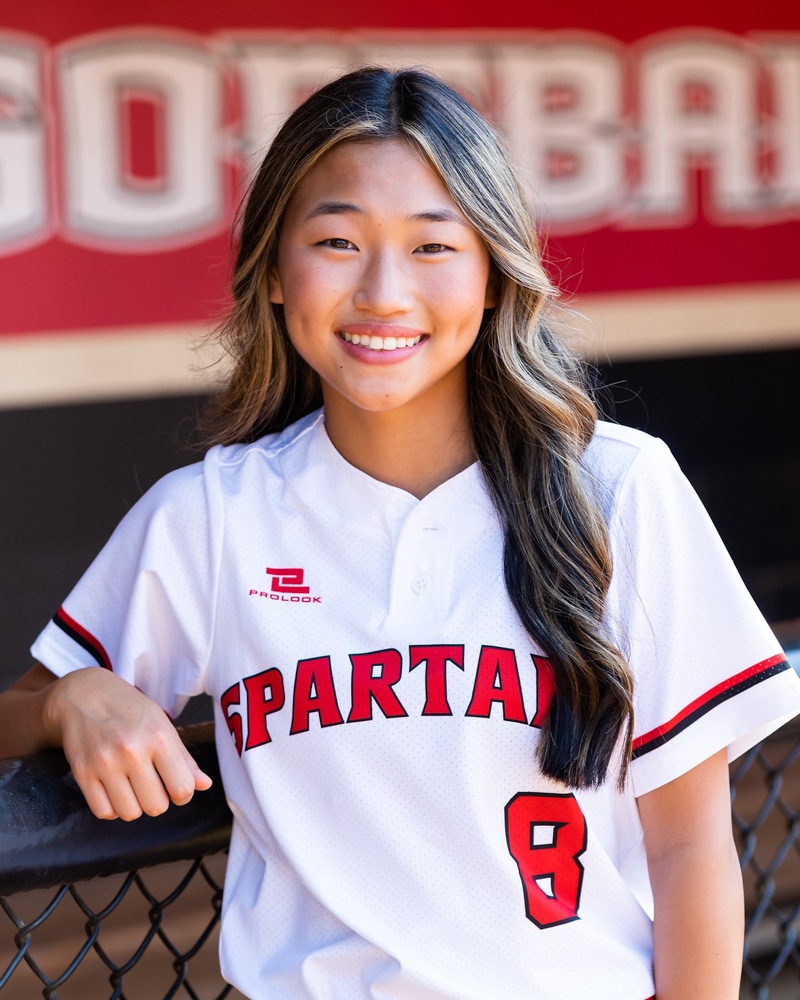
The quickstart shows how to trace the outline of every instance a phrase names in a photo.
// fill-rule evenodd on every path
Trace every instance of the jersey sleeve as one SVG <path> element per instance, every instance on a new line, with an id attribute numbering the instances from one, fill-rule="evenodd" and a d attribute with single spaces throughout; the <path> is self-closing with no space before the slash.
<path id="1" fill-rule="evenodd" d="M 204 690 L 204 671 L 213 637 L 215 600 L 218 572 L 218 557 L 224 520 L 218 507 L 217 491 L 209 481 L 207 462 L 177 470 L 158 482 L 128 513 L 90 567 L 31 647 L 32 656 L 58 676 L 89 665 L 110 669 L 158 702 L 171 717 L 177 715 L 190 697 Z"/>
<path id="2" fill-rule="evenodd" d="M 800 711 L 800 682 L 742 581 L 704 507 L 662 441 L 650 438 L 631 464 L 619 488 L 610 524 L 614 572 L 607 605 L 609 626 L 630 663 L 634 679 L 634 736 L 631 774 L 635 794 L 643 794 L 679 776 L 726 746 L 731 761 Z"/>

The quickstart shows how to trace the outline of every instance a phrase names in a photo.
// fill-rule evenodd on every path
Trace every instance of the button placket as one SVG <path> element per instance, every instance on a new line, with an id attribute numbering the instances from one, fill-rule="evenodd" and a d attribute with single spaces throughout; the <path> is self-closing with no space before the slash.
<path id="1" fill-rule="evenodd" d="M 437 561 L 439 525 L 434 522 L 427 513 L 417 509 L 409 514 L 401 528 L 397 539 L 394 571 L 393 600 L 397 602 L 395 608 L 401 614 L 419 616 L 435 615 L 437 580 Z"/>
<path id="2" fill-rule="evenodd" d="M 410 590 L 419 600 L 424 600 L 427 607 L 432 609 L 434 597 L 439 588 L 440 582 L 436 571 L 440 525 L 428 517 L 416 525 L 410 526 L 413 536 L 409 534 L 409 540 L 413 546 L 412 557 L 409 561 L 410 583 Z"/>
<path id="3" fill-rule="evenodd" d="M 473 546 L 486 529 L 487 520 L 494 516 L 476 465 L 427 495 L 404 518 L 395 537 L 391 592 L 391 607 L 388 617 L 394 622 L 408 621 L 410 615 L 418 626 L 423 621 L 440 626 L 452 612 L 456 584 L 455 575 L 458 554 L 464 546 Z"/>

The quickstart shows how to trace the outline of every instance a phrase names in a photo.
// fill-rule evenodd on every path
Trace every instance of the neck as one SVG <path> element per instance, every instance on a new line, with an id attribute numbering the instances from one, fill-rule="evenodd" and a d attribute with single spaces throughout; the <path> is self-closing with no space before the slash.
<path id="1" fill-rule="evenodd" d="M 385 412 L 365 412 L 326 398 L 326 429 L 333 445 L 348 462 L 375 479 L 405 490 L 420 499 L 437 487 L 469 466 L 475 459 L 471 433 L 465 404 L 448 412 L 444 420 L 440 412 L 436 418 L 424 412 L 409 413 L 407 407 Z"/>

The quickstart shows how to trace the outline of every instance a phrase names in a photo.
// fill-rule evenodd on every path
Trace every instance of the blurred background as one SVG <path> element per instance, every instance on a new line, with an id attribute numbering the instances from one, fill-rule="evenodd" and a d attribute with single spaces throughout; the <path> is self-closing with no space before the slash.
<path id="1" fill-rule="evenodd" d="M 27 648 L 126 510 L 159 475 L 199 456 L 190 446 L 204 395 L 218 374 L 213 352 L 195 346 L 225 311 L 232 218 L 250 172 L 282 116 L 314 87 L 355 63 L 376 62 L 430 66 L 463 91 L 502 130 L 520 167 L 546 241 L 547 264 L 569 303 L 592 321 L 584 346 L 605 381 L 604 405 L 611 416 L 665 438 L 696 485 L 764 613 L 786 631 L 800 615 L 800 415 L 800 7 L 785 0 L 756 3 L 677 0 L 668 4 L 454 0 L 388 2 L 298 0 L 291 4 L 231 0 L 219 2 L 7 0 L 0 14 L 0 449 L 4 460 L 0 496 L 0 687 L 29 667 Z"/>

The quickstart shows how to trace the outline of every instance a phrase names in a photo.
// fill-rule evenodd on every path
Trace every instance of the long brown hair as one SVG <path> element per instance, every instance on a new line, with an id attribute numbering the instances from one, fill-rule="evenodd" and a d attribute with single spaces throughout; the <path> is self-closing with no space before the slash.
<path id="1" fill-rule="evenodd" d="M 251 440 L 282 428 L 322 404 L 319 378 L 291 347 L 280 307 L 269 302 L 269 277 L 276 265 L 281 220 L 295 188 L 320 157 L 340 142 L 400 138 L 419 148 L 490 251 L 497 289 L 497 306 L 488 312 L 468 360 L 468 400 L 474 447 L 505 532 L 505 581 L 511 599 L 527 631 L 548 656 L 554 669 L 555 695 L 537 746 L 542 772 L 575 788 L 602 784 L 621 743 L 619 782 L 623 782 L 629 758 L 633 716 L 631 676 L 624 658 L 606 633 L 602 620 L 612 569 L 607 530 L 581 460 L 595 428 L 596 409 L 586 387 L 584 367 L 552 330 L 555 291 L 543 267 L 538 240 L 508 156 L 492 128 L 463 98 L 437 78 L 421 71 L 365 67 L 341 77 L 313 94 L 290 116 L 273 141 L 252 184 L 240 219 L 238 252 L 232 284 L 234 305 L 219 334 L 235 362 L 229 384 L 209 408 L 210 440 L 223 443 Z"/>

